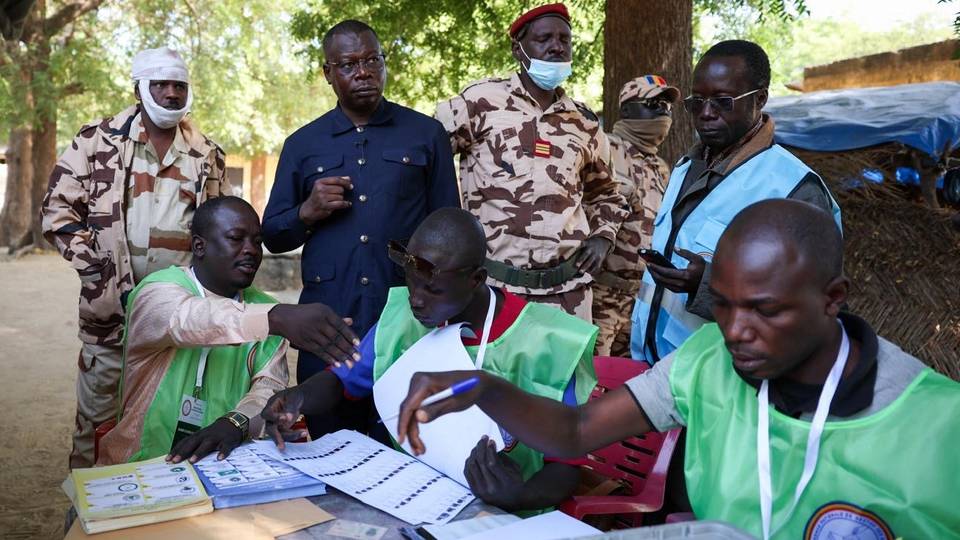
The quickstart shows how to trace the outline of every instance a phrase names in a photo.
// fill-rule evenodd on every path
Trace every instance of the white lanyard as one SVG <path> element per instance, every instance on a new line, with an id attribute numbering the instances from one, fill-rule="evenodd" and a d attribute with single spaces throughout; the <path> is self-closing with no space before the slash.
<path id="1" fill-rule="evenodd" d="M 198 365 L 193 396 L 198 399 L 203 383 L 203 378 L 208 355 L 210 351 L 210 347 L 205 347 L 201 349 L 200 358 Z M 205 291 L 203 286 L 198 279 L 191 265 L 189 269 L 189 273 L 195 284 L 201 298 L 205 298 Z M 241 294 L 239 292 L 234 298 L 235 301 L 240 301 Z"/>
<path id="2" fill-rule="evenodd" d="M 842 338 L 837 358 L 823 386 L 808 436 L 803 469 L 800 479 L 796 487 L 793 500 L 782 523 L 787 522 L 814 473 L 818 459 L 820 442 L 832 400 L 836 391 L 846 364 L 849 351 L 849 339 L 842 324 L 838 319 L 841 329 Z M 757 454 L 763 539 L 768 540 L 770 536 L 773 497 L 772 496 L 769 433 L 769 382 L 765 379 L 761 385 L 758 402 Z"/>
<path id="3" fill-rule="evenodd" d="M 488 309 L 483 328 L 480 343 L 475 360 L 475 365 L 478 370 L 482 368 L 486 348 L 493 322 L 496 303 L 496 296 L 492 288 L 488 286 L 489 294 L 490 295 Z"/>

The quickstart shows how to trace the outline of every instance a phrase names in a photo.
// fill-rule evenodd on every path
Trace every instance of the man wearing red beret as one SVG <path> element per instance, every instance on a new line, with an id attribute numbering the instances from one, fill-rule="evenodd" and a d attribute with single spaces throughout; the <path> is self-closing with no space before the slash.
<path id="1" fill-rule="evenodd" d="M 521 69 L 508 78 L 490 78 L 473 83 L 456 96 L 438 104 L 436 116 L 449 132 L 454 153 L 460 153 L 461 186 L 465 207 L 478 217 L 487 235 L 488 253 L 486 265 L 492 284 L 536 302 L 553 304 L 592 323 L 591 273 L 597 272 L 610 249 L 620 225 L 628 213 L 625 198 L 618 192 L 608 169 L 608 143 L 595 114 L 582 104 L 571 100 L 559 86 L 571 73 L 572 40 L 569 14 L 562 2 L 539 7 L 520 16 L 509 28 L 513 55 Z"/>

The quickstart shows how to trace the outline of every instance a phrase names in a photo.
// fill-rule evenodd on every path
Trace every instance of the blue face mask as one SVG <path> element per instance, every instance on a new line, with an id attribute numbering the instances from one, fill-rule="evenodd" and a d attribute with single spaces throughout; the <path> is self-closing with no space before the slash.
<path id="1" fill-rule="evenodd" d="M 572 62 L 549 62 L 537 59 L 531 59 L 520 45 L 521 51 L 528 58 L 530 65 L 527 69 L 527 73 L 535 84 L 542 89 L 550 91 L 555 89 L 567 79 L 572 74 Z"/>

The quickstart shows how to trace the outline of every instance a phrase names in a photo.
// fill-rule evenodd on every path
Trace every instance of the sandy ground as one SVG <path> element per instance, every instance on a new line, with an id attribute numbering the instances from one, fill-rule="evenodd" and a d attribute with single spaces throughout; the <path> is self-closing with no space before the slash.
<path id="1" fill-rule="evenodd" d="M 58 487 L 68 473 L 67 464 L 75 407 L 75 383 L 79 345 L 77 334 L 77 298 L 80 282 L 64 260 L 52 253 L 31 255 L 15 261 L 0 261 L 0 343 L 0 365 L 4 368 L 5 384 L 0 394 L 0 434 L 0 539 L 58 539 L 63 537 L 63 521 L 69 502 Z M 278 294 L 285 301 L 296 301 L 296 291 Z"/>

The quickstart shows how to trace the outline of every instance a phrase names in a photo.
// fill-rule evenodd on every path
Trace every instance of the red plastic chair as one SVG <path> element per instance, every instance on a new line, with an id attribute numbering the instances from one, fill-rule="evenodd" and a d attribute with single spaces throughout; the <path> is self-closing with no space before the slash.
<path id="1" fill-rule="evenodd" d="M 663 506 L 667 472 L 680 432 L 679 428 L 663 433 L 649 433 L 645 435 L 632 437 L 593 452 L 582 459 L 564 462 L 585 467 L 605 476 L 620 481 L 628 493 L 621 495 L 591 496 L 575 496 L 561 504 L 559 510 L 581 521 L 586 515 L 617 515 L 613 528 L 631 528 L 641 526 L 644 514 L 659 511 Z M 646 370 L 650 366 L 645 362 L 613 357 L 596 357 L 594 363 L 599 382 L 591 394 L 590 399 L 594 399 Z"/>

